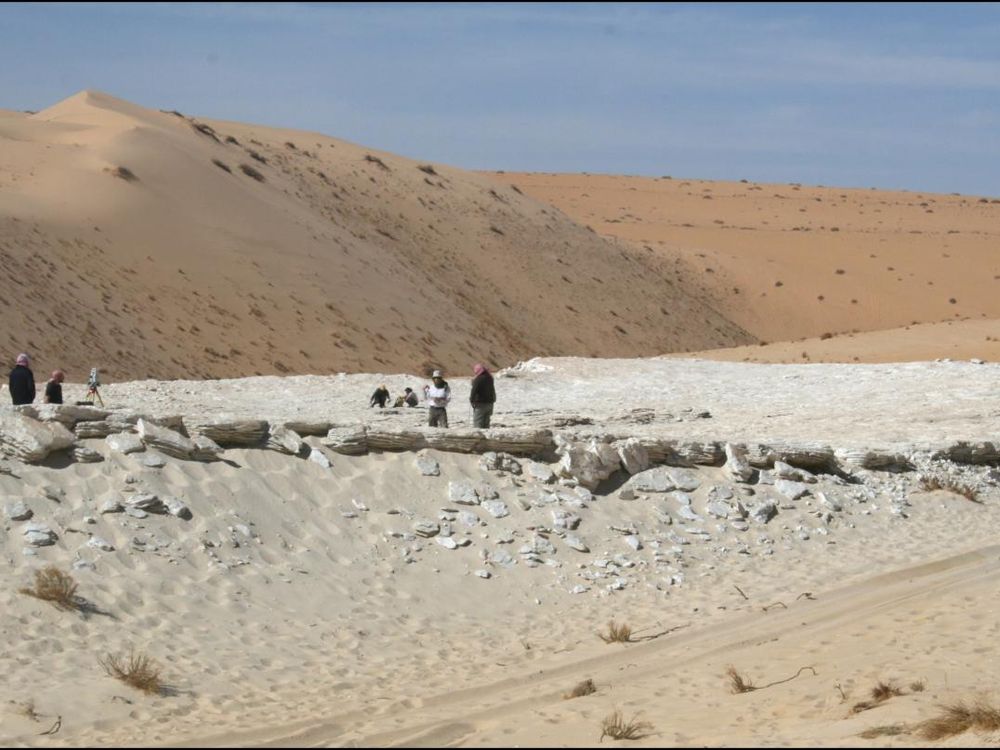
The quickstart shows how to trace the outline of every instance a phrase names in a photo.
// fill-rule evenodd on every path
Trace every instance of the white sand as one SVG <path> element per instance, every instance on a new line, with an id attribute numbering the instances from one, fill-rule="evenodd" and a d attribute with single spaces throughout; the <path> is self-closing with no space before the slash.
<path id="1" fill-rule="evenodd" d="M 7 522 L 1 548 L 7 563 L 0 599 L 2 631 L 0 740 L 9 745 L 462 745 L 567 746 L 596 744 L 602 719 L 617 707 L 654 725 L 642 745 L 866 745 L 857 734 L 869 726 L 914 722 L 933 713 L 935 704 L 994 689 L 1000 490 L 986 483 L 981 505 L 947 493 L 916 493 L 916 476 L 864 473 L 866 486 L 847 487 L 826 476 L 814 489 L 844 499 L 844 509 L 824 524 L 814 495 L 790 505 L 768 524 L 740 533 L 705 518 L 712 540 L 684 545 L 681 558 L 657 564 L 654 542 L 683 528 L 675 502 L 652 494 L 631 502 L 609 493 L 575 510 L 593 554 L 576 553 L 557 539 L 551 565 L 488 565 L 482 554 L 505 550 L 515 557 L 538 525 L 552 525 L 548 507 L 521 510 L 517 497 L 537 497 L 538 483 L 482 471 L 477 456 L 428 452 L 440 462 L 441 477 L 420 477 L 412 454 L 332 455 L 333 469 L 263 450 L 227 450 L 224 463 L 206 464 L 169 459 L 164 469 L 145 468 L 140 455 L 111 454 L 103 440 L 87 441 L 108 458 L 96 464 L 16 466 L 16 477 L 0 475 L 2 505 L 20 498 L 60 535 L 57 544 L 25 557 L 18 522 Z M 674 393 L 685 393 L 682 375 L 729 386 L 703 392 L 714 418 L 673 423 L 678 430 L 738 427 L 736 381 L 747 410 L 768 409 L 763 392 L 785 382 L 816 435 L 925 439 L 934 423 L 913 424 L 920 412 L 910 397 L 920 389 L 960 383 L 970 406 L 949 405 L 957 420 L 938 435 L 986 435 L 995 429 L 995 402 L 981 401 L 978 420 L 971 403 L 988 397 L 988 366 L 931 363 L 893 368 L 755 367 L 761 378 L 727 380 L 738 365 L 662 360 L 627 363 L 630 372 L 646 374 L 649 388 L 669 370 Z M 264 405 L 256 386 L 283 386 L 282 414 L 310 405 L 312 415 L 376 419 L 366 404 L 373 377 L 341 388 L 307 379 L 199 383 L 108 385 L 105 398 L 190 414 L 197 389 L 204 404 L 240 412 Z M 582 392 L 596 414 L 643 405 L 629 388 L 609 402 L 618 362 L 538 362 L 556 369 L 497 381 L 506 419 L 514 399 L 572 413 Z M 74 572 L 82 596 L 102 612 L 85 617 L 17 593 L 41 564 L 68 568 L 76 557 L 95 561 L 95 569 Z M 174 694 L 149 697 L 104 675 L 96 658 L 131 645 L 157 659 Z M 387 532 L 411 530 L 411 518 L 386 513 L 397 508 L 433 520 L 446 507 L 475 512 L 485 524 L 472 529 L 453 521 L 454 539 L 469 538 L 469 546 L 451 551 L 425 539 L 420 550 Z M 184 499 L 194 517 L 99 515 L 100 504 L 130 488 Z M 512 511 L 502 520 L 447 501 L 448 482 L 461 479 L 490 482 Z M 841 417 L 822 400 L 875 374 L 887 385 L 868 402 L 872 419 Z M 789 677 L 808 664 L 817 671 L 743 696 L 728 693 L 724 673 L 730 663 L 761 685 Z M 582 568 L 618 554 L 635 564 L 575 595 Z M 895 680 L 906 694 L 855 716 L 849 710 L 879 680 Z M 595 634 L 613 617 L 632 626 L 644 643 L 605 645 Z M 700 468 L 694 507 L 701 513 L 710 487 L 730 484 L 719 468 Z M 888 501 L 895 485 L 909 487 L 908 519 L 892 515 Z M 645 548 L 634 553 L 609 526 L 636 526 Z M 586 677 L 597 682 L 597 694 L 566 701 L 560 696 Z M 113 543 L 116 551 L 103 553 L 83 546 L 89 531 Z M 670 528 L 654 520 L 657 505 L 676 515 Z M 912 735 L 877 739 L 876 744 L 913 745 Z M 983 485 L 985 469 L 969 469 L 962 475 Z M 876 490 L 864 504 L 851 498 L 867 486 Z M 54 736 L 38 736 L 60 716 L 62 726 Z M 621 592 L 606 589 L 617 576 L 629 581 Z M 987 745 L 990 739 L 968 733 L 960 741 Z M 30 700 L 39 720 L 17 713 Z M 513 543 L 497 544 L 504 531 L 517 532 Z M 772 491 L 758 485 L 750 504 Z M 891 392 L 899 410 L 890 426 Z M 923 693 L 908 688 L 917 679 L 927 684 Z"/>

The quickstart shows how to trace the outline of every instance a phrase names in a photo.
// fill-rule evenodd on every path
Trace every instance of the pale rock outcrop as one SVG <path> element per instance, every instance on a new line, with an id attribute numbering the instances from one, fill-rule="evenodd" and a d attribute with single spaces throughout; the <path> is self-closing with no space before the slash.
<path id="1" fill-rule="evenodd" d="M 222 447 L 253 447 L 258 446 L 268 438 L 268 424 L 265 420 L 245 419 L 232 419 L 221 416 L 217 418 L 207 419 L 195 416 L 185 418 L 184 427 L 193 440 L 199 435 L 203 435 Z"/>
<path id="2" fill-rule="evenodd" d="M 414 462 L 415 466 L 422 476 L 440 476 L 440 466 L 437 460 L 429 456 L 423 455 L 418 455 Z"/>
<path id="3" fill-rule="evenodd" d="M 734 445 L 730 443 L 726 443 L 724 447 L 726 458 L 726 462 L 724 466 L 725 471 L 736 480 L 742 482 L 748 482 L 754 476 L 754 470 L 747 459 L 747 452 L 745 447 L 741 445 Z"/>
<path id="4" fill-rule="evenodd" d="M 59 422 L 42 422 L 14 411 L 0 411 L 0 453 L 28 463 L 40 463 L 52 453 L 71 447 L 74 443 L 74 434 Z"/>
<path id="5" fill-rule="evenodd" d="M 137 433 L 143 444 L 156 449 L 169 456 L 182 459 L 190 459 L 197 448 L 191 439 L 171 430 L 140 418 L 136 423 Z"/>
<path id="6" fill-rule="evenodd" d="M 575 479 L 580 485 L 593 490 L 605 479 L 619 469 L 621 461 L 617 451 L 611 445 L 592 439 L 587 442 L 567 442 L 558 447 L 562 453 L 557 472 L 560 477 Z"/>
<path id="7" fill-rule="evenodd" d="M 296 431 L 284 426 L 270 425 L 265 444 L 268 449 L 289 455 L 297 456 L 302 455 L 308 451 L 308 446 Z"/>
<path id="8" fill-rule="evenodd" d="M 112 450 L 120 453 L 127 454 L 145 451 L 146 447 L 140 436 L 134 433 L 126 432 L 109 434 L 104 440 Z"/>
<path id="9" fill-rule="evenodd" d="M 323 444 L 331 450 L 342 455 L 362 455 L 368 452 L 367 432 L 365 427 L 359 425 L 332 426 L 328 431 Z"/>
<path id="10" fill-rule="evenodd" d="M 649 453 L 640 440 L 633 438 L 613 443 L 613 447 L 617 450 L 621 465 L 629 474 L 634 475 L 647 469 L 650 465 L 650 460 Z"/>

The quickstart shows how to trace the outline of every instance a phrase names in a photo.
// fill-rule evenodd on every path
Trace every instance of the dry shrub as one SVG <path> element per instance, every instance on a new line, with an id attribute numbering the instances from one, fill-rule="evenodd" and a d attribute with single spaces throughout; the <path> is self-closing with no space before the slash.
<path id="1" fill-rule="evenodd" d="M 212 161 L 216 166 L 228 173 L 232 173 L 230 167 L 220 160 L 213 157 Z"/>
<path id="2" fill-rule="evenodd" d="M 126 167 L 119 166 L 111 171 L 112 176 L 125 180 L 127 182 L 138 182 L 138 177 L 133 172 Z"/>
<path id="3" fill-rule="evenodd" d="M 602 731 L 599 742 L 606 736 L 616 740 L 631 740 L 640 739 L 646 736 L 646 732 L 653 728 L 650 723 L 637 721 L 638 715 L 630 720 L 626 721 L 620 710 L 616 710 L 602 720 Z"/>
<path id="4" fill-rule="evenodd" d="M 265 182 L 265 177 L 259 171 L 252 166 L 244 163 L 243 162 L 240 166 L 241 171 L 259 182 Z"/>
<path id="5" fill-rule="evenodd" d="M 918 680 L 911 683 L 909 687 L 912 692 L 923 692 L 925 689 L 925 684 L 923 680 Z"/>
<path id="6" fill-rule="evenodd" d="M 563 695 L 563 699 L 571 699 L 588 695 L 595 693 L 597 689 L 592 679 L 589 678 L 579 683 L 570 691 Z"/>
<path id="7" fill-rule="evenodd" d="M 903 695 L 902 690 L 891 682 L 887 683 L 880 681 L 872 689 L 870 695 L 875 702 L 881 703 L 893 697 Z"/>
<path id="8" fill-rule="evenodd" d="M 895 724 L 891 725 L 884 725 L 871 728 L 860 733 L 861 738 L 872 739 L 885 736 L 896 736 L 902 734 L 907 734 L 911 731 L 904 724 Z"/>
<path id="9" fill-rule="evenodd" d="M 217 142 L 220 142 L 213 128 L 206 124 L 195 121 L 191 121 L 190 124 L 193 129 Z"/>
<path id="10" fill-rule="evenodd" d="M 920 736 L 929 740 L 938 740 L 974 729 L 984 732 L 1000 731 L 1000 710 L 988 704 L 982 699 L 970 705 L 960 701 L 953 704 L 939 706 L 941 713 L 937 716 L 921 723 L 918 729 Z"/>
<path id="11" fill-rule="evenodd" d="M 738 694 L 750 692 L 757 689 L 750 679 L 739 673 L 731 664 L 727 669 L 726 673 L 730 681 L 731 692 Z"/>
<path id="12" fill-rule="evenodd" d="M 981 504 L 975 489 L 967 485 L 961 484 L 949 478 L 942 479 L 935 476 L 922 476 L 920 482 L 920 486 L 921 490 L 928 492 L 939 490 L 950 492 L 966 498 L 970 501 Z"/>
<path id="13" fill-rule="evenodd" d="M 52 602 L 57 608 L 65 610 L 74 610 L 80 608 L 76 595 L 77 586 L 71 575 L 64 573 L 53 565 L 35 572 L 35 579 L 34 588 L 21 588 L 18 592 L 40 599 Z"/>
<path id="14" fill-rule="evenodd" d="M 608 629 L 607 633 L 602 633 L 598 632 L 598 636 L 606 643 L 618 642 L 623 643 L 631 642 L 632 631 L 631 627 L 626 624 L 618 625 L 612 619 L 608 624 Z"/>
<path id="15" fill-rule="evenodd" d="M 268 162 L 266 158 L 256 151 L 251 149 L 247 149 L 248 155 L 253 159 L 263 164 L 267 164 Z"/>
<path id="16" fill-rule="evenodd" d="M 130 647 L 127 655 L 123 654 L 117 655 L 108 653 L 102 660 L 99 656 L 98 660 L 108 675 L 144 692 L 152 694 L 161 694 L 165 690 L 160 677 L 160 667 L 145 654 L 135 652 L 134 648 Z"/>
<path id="17" fill-rule="evenodd" d="M 364 157 L 364 160 L 375 164 L 387 171 L 391 171 L 389 167 L 379 158 L 370 154 L 366 154 Z"/>
<path id="18" fill-rule="evenodd" d="M 427 174 L 436 176 L 438 174 L 433 166 L 428 164 L 423 165 L 419 165 L 417 168 L 421 171 Z"/>

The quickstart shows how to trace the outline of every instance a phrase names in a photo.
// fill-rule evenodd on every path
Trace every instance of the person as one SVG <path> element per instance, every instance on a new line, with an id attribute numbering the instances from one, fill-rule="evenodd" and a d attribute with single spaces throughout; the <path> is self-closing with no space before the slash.
<path id="1" fill-rule="evenodd" d="M 446 408 L 450 400 L 451 395 L 449 385 L 443 378 L 440 370 L 435 370 L 432 375 L 432 385 L 424 385 L 425 398 L 429 403 L 429 426 L 448 428 L 447 412 Z"/>
<path id="2" fill-rule="evenodd" d="M 44 403 L 57 404 L 63 404 L 62 385 L 65 376 L 63 370 L 56 370 L 52 372 L 51 378 L 46 385 L 44 399 Z"/>
<path id="3" fill-rule="evenodd" d="M 404 389 L 404 394 L 397 396 L 392 408 L 399 408 L 405 406 L 410 407 L 414 407 L 418 405 L 418 398 L 416 393 L 410 388 L 408 387 Z"/>
<path id="4" fill-rule="evenodd" d="M 480 363 L 476 363 L 474 367 L 474 377 L 471 383 L 470 401 L 473 412 L 473 427 L 478 428 L 489 428 L 496 397 L 493 378 L 488 369 Z"/>
<path id="5" fill-rule="evenodd" d="M 370 408 L 377 404 L 380 408 L 384 408 L 386 403 L 390 397 L 390 393 L 384 384 L 381 384 L 375 391 L 371 397 L 370 402 Z"/>
<path id="6" fill-rule="evenodd" d="M 36 393 L 34 378 L 30 366 L 30 361 L 27 353 L 20 353 L 16 359 L 16 364 L 9 375 L 9 388 L 12 399 L 13 405 L 31 404 L 34 400 Z"/>

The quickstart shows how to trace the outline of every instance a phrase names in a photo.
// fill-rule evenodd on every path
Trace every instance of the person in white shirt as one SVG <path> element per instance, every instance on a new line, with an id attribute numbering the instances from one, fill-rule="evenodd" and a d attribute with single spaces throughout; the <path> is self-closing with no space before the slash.
<path id="1" fill-rule="evenodd" d="M 432 375 L 432 385 L 424 385 L 425 398 L 429 405 L 429 426 L 448 428 L 447 412 L 446 408 L 451 398 L 450 388 L 448 384 L 443 378 L 440 370 L 435 370 Z"/>

